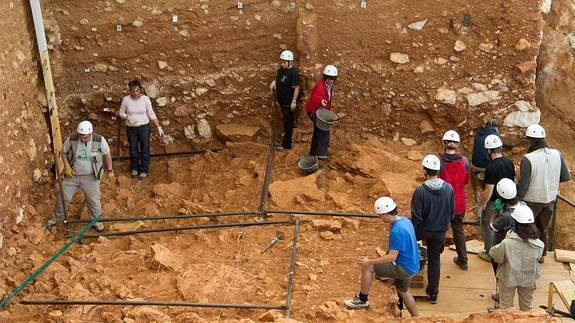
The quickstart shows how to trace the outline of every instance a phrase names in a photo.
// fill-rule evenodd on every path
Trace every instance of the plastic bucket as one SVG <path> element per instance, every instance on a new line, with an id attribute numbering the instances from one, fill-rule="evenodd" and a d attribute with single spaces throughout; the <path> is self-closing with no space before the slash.
<path id="1" fill-rule="evenodd" d="M 298 167 L 303 173 L 307 175 L 312 174 L 318 170 L 318 160 L 317 156 L 307 156 L 300 158 L 298 162 Z"/>
<path id="2" fill-rule="evenodd" d="M 427 256 L 427 250 L 425 247 L 421 246 L 419 246 L 419 259 L 420 271 L 426 265 L 428 257 Z"/>
<path id="3" fill-rule="evenodd" d="M 315 123 L 317 127 L 323 130 L 329 130 L 331 126 L 335 125 L 338 119 L 338 116 L 333 112 L 329 110 L 323 109 L 318 109 L 316 112 L 316 121 Z"/>

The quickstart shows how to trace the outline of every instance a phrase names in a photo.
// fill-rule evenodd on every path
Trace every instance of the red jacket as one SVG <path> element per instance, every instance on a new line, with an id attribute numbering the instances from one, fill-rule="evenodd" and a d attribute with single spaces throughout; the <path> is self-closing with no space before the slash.
<path id="1" fill-rule="evenodd" d="M 309 113 L 315 114 L 318 109 L 321 108 L 321 101 L 326 99 L 327 103 L 325 109 L 331 110 L 331 103 L 330 96 L 326 88 L 326 80 L 322 77 L 316 84 L 313 89 L 311 93 L 310 97 L 306 105 L 306 111 Z"/>
<path id="2" fill-rule="evenodd" d="M 442 162 L 441 169 L 438 175 L 438 177 L 451 184 L 454 190 L 455 206 L 455 215 L 464 215 L 466 210 L 466 192 L 465 187 L 469 181 L 470 177 L 470 167 L 467 158 L 459 153 L 452 154 L 440 153 L 439 156 Z"/>

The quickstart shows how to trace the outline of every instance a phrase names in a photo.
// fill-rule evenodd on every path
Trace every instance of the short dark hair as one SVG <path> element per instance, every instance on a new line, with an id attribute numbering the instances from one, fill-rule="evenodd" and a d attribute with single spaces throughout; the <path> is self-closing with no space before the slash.
<path id="1" fill-rule="evenodd" d="M 513 206 L 518 204 L 519 203 L 519 199 L 518 201 L 517 197 L 515 197 L 511 199 L 507 199 L 501 198 L 503 203 L 507 204 L 505 205 L 508 206 Z"/>
<path id="2" fill-rule="evenodd" d="M 530 239 L 538 239 L 539 237 L 539 232 L 537 228 L 534 223 L 520 223 L 516 221 L 515 222 L 515 231 L 519 236 L 521 238 L 526 242 Z"/>
<path id="3" fill-rule="evenodd" d="M 337 76 L 333 76 L 325 75 L 325 74 L 323 75 L 324 79 L 334 80 L 334 82 L 337 78 Z"/>
<path id="4" fill-rule="evenodd" d="M 439 172 L 438 170 L 434 170 L 424 167 L 423 168 L 424 170 L 426 175 L 429 176 L 436 176 Z"/>
<path id="5" fill-rule="evenodd" d="M 490 151 L 493 151 L 497 153 L 502 153 L 503 151 L 503 147 L 496 147 L 498 148 L 487 149 L 489 154 L 490 153 L 492 152 Z"/>
<path id="6" fill-rule="evenodd" d="M 488 120 L 485 125 L 487 127 L 492 127 L 499 128 L 501 125 L 498 119 L 494 118 L 489 120 Z"/>
<path id="7" fill-rule="evenodd" d="M 390 215 L 393 215 L 394 216 L 398 214 L 397 207 L 387 213 Z"/>
<path id="8" fill-rule="evenodd" d="M 142 88 L 141 83 L 137 80 L 131 80 L 130 82 L 129 80 L 128 86 L 129 88 L 136 87 Z"/>

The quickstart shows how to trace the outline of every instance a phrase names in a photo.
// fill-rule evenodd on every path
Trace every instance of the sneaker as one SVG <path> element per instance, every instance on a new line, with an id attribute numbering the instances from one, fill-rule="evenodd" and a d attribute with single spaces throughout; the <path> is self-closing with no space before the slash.
<path id="1" fill-rule="evenodd" d="M 282 146 L 278 146 L 274 148 L 277 150 L 275 151 L 285 151 L 289 150 L 289 149 Z"/>
<path id="2" fill-rule="evenodd" d="M 543 264 L 545 261 L 545 256 L 543 256 L 537 261 L 541 264 Z"/>
<path id="3" fill-rule="evenodd" d="M 323 156 L 318 156 L 316 157 L 320 160 L 324 160 L 329 161 L 329 157 L 325 155 L 321 155 Z"/>
<path id="4" fill-rule="evenodd" d="M 500 301 L 500 297 L 498 293 L 495 293 L 491 294 L 492 301 L 493 299 L 495 302 L 499 302 Z"/>
<path id="5" fill-rule="evenodd" d="M 102 222 L 96 222 L 94 225 L 95 230 L 99 232 L 102 232 L 104 230 L 104 226 Z"/>
<path id="6" fill-rule="evenodd" d="M 50 229 L 50 228 L 58 223 L 59 222 L 54 219 L 50 219 L 46 224 L 45 227 L 46 229 Z"/>
<path id="7" fill-rule="evenodd" d="M 344 305 L 349 309 L 365 309 L 369 307 L 369 301 L 363 301 L 359 298 L 359 294 L 358 294 L 351 300 L 346 300 L 344 301 Z"/>
<path id="8" fill-rule="evenodd" d="M 487 309 L 489 313 L 492 313 L 497 311 L 501 308 L 500 307 L 499 305 L 494 305 L 496 306 L 488 307 Z"/>
<path id="9" fill-rule="evenodd" d="M 483 250 L 481 250 L 478 254 L 479 258 L 487 262 L 491 262 L 491 260 L 492 260 L 487 251 Z"/>
<path id="10" fill-rule="evenodd" d="M 379 275 L 375 275 L 375 278 L 383 282 L 391 280 L 392 278 L 380 276 Z"/>
<path id="11" fill-rule="evenodd" d="M 467 270 L 468 269 L 468 265 L 466 261 L 465 263 L 459 261 L 458 257 L 456 255 L 454 258 L 453 256 L 453 261 L 457 266 L 463 270 Z"/>
<path id="12" fill-rule="evenodd" d="M 437 294 L 435 295 L 427 295 L 427 300 L 432 304 L 437 304 Z"/>
<path id="13" fill-rule="evenodd" d="M 143 173 L 145 172 L 139 174 L 139 179 L 142 180 L 146 178 L 147 177 L 147 173 Z"/>
<path id="14" fill-rule="evenodd" d="M 134 178 L 138 177 L 138 171 L 136 169 L 132 169 L 134 170 L 131 170 L 131 177 Z"/>

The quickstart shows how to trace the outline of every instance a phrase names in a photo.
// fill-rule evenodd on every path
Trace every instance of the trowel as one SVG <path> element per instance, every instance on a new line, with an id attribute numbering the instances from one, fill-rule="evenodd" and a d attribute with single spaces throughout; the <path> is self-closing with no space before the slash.
<path id="1" fill-rule="evenodd" d="M 277 243 L 277 242 L 282 241 L 285 239 L 283 232 L 279 231 L 276 231 L 276 235 L 272 241 L 263 249 L 262 248 L 261 254 L 263 254 L 268 251 L 271 247 Z"/>

